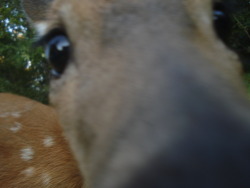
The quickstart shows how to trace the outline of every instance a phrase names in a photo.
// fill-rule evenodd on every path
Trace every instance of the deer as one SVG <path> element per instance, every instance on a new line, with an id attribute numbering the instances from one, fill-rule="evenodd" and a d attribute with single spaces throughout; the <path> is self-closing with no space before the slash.
<path id="1" fill-rule="evenodd" d="M 37 32 L 36 43 L 44 47 L 47 60 L 51 63 L 50 101 L 57 113 L 64 132 L 87 188 L 167 188 L 206 187 L 221 188 L 250 187 L 250 109 L 248 97 L 242 79 L 242 69 L 237 55 L 227 47 L 219 37 L 215 29 L 213 9 L 215 3 L 224 3 L 217 0 L 132 0 L 22 0 L 22 5 L 28 19 Z M 223 16 L 223 12 L 217 12 L 217 18 Z M 216 28 L 221 23 L 217 19 Z"/>
<path id="2" fill-rule="evenodd" d="M 68 145 L 68 142 L 64 135 L 55 111 L 53 108 L 27 98 L 12 94 L 6 93 L 0 93 L 0 177 L 1 187 L 10 188 L 29 188 L 33 187 L 42 188 L 62 187 L 69 188 L 81 188 L 83 184 L 81 175 L 79 169 Z"/>

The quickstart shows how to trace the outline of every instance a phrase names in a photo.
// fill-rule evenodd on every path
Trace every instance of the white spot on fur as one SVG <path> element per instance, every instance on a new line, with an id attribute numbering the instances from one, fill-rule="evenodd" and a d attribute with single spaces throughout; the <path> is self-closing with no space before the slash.
<path id="1" fill-rule="evenodd" d="M 2 118 L 6 118 L 12 116 L 13 118 L 17 118 L 21 117 L 21 116 L 20 112 L 7 112 L 0 114 L 1 119 Z"/>
<path id="2" fill-rule="evenodd" d="M 42 181 L 44 185 L 49 185 L 49 184 L 51 180 L 51 176 L 47 173 L 43 173 L 41 177 Z"/>
<path id="3" fill-rule="evenodd" d="M 53 137 L 47 136 L 49 137 L 46 137 L 43 141 L 44 146 L 46 147 L 50 147 L 54 145 L 55 143 Z"/>
<path id="4" fill-rule="evenodd" d="M 13 123 L 15 124 L 9 129 L 13 132 L 16 133 L 17 132 L 22 128 L 22 124 L 17 122 Z"/>
<path id="5" fill-rule="evenodd" d="M 37 22 L 39 23 L 35 23 L 35 26 L 37 33 L 41 36 L 45 34 L 47 30 L 48 26 L 49 25 L 45 22 Z"/>
<path id="6" fill-rule="evenodd" d="M 21 174 L 23 174 L 28 177 L 29 177 L 33 176 L 35 172 L 35 168 L 34 167 L 30 167 L 28 168 L 24 170 L 23 170 Z"/>
<path id="7" fill-rule="evenodd" d="M 0 116 L 1 118 L 5 118 L 9 116 L 9 113 L 7 111 L 6 113 L 0 114 Z"/>
<path id="8" fill-rule="evenodd" d="M 26 147 L 28 148 L 25 148 L 21 150 L 21 154 L 19 155 L 21 155 L 21 159 L 25 160 L 23 161 L 28 161 L 32 159 L 33 159 L 34 154 L 34 150 L 30 147 Z"/>
<path id="9" fill-rule="evenodd" d="M 12 117 L 17 118 L 21 117 L 21 116 L 20 112 L 12 112 L 11 115 Z"/>

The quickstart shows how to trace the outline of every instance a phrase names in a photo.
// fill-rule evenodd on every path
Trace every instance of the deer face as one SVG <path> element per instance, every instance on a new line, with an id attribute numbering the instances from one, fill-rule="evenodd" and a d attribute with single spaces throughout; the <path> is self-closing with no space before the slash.
<path id="1" fill-rule="evenodd" d="M 50 96 L 52 103 L 58 111 L 64 130 L 70 141 L 71 146 L 89 186 L 98 188 L 171 187 L 234 187 L 243 181 L 245 185 L 250 185 L 247 175 L 249 169 L 249 157 L 244 153 L 248 150 L 249 122 L 248 113 L 249 109 L 241 82 L 239 64 L 235 55 L 227 49 L 215 34 L 213 26 L 212 1 L 208 0 L 201 1 L 189 0 L 136 0 L 132 1 L 122 0 L 95 0 L 76 0 L 35 1 L 23 0 L 24 6 L 38 31 L 41 36 L 40 42 L 44 44 L 47 57 L 54 67 Z M 35 8 L 42 12 L 45 16 L 41 18 L 32 14 Z M 46 11 L 34 5 L 38 2 L 47 7 Z M 245 162 L 239 160 L 244 158 Z"/>

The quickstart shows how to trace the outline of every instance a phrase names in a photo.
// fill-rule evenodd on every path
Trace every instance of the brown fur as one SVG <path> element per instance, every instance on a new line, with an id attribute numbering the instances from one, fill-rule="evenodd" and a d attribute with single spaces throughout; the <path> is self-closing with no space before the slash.
<path id="1" fill-rule="evenodd" d="M 250 123 L 249 106 L 240 75 L 241 71 L 237 57 L 216 37 L 212 24 L 212 0 L 92 0 L 54 0 L 52 4 L 46 9 L 47 15 L 44 19 L 47 25 L 47 32 L 55 28 L 65 30 L 71 43 L 72 48 L 70 61 L 64 73 L 60 78 L 51 81 L 51 87 L 50 98 L 58 113 L 71 147 L 89 187 L 100 188 L 135 188 L 142 187 L 146 188 L 177 187 L 250 187 L 249 174 L 250 166 L 248 153 L 250 144 L 249 139 L 249 127 Z M 33 5 L 37 1 L 28 1 Z M 34 25 L 40 21 L 34 19 Z"/>
<path id="2" fill-rule="evenodd" d="M 0 179 L 1 187 L 10 188 L 29 188 L 40 187 L 53 188 L 58 187 L 63 188 L 80 188 L 82 185 L 81 177 L 68 145 L 63 135 L 54 110 L 52 108 L 26 98 L 10 94 L 5 94 L 1 93 L 0 96 L 0 152 Z M 26 161 L 21 158 L 21 150 L 30 147 L 33 149 L 34 153 L 32 159 Z M 48 136 L 52 137 L 54 144 L 50 147 L 45 147 L 43 144 L 43 140 Z M 16 122 L 21 126 L 19 131 L 12 131 L 11 128 L 15 127 Z M 24 171 L 30 168 L 35 170 L 28 177 Z M 49 176 L 49 180 L 48 185 L 44 183 L 44 174 Z M 16 113 L 16 117 L 11 115 L 12 113 Z"/>

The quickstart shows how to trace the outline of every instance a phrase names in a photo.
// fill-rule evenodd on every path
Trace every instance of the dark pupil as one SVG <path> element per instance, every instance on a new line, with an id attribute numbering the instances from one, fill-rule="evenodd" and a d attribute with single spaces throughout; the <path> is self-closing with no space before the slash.
<path id="1" fill-rule="evenodd" d="M 48 44 L 46 51 L 46 54 L 47 58 L 53 67 L 56 72 L 56 73 L 61 74 L 63 73 L 67 65 L 69 58 L 69 50 L 70 45 L 68 40 L 66 36 L 62 35 L 61 35 L 54 37 Z"/>

